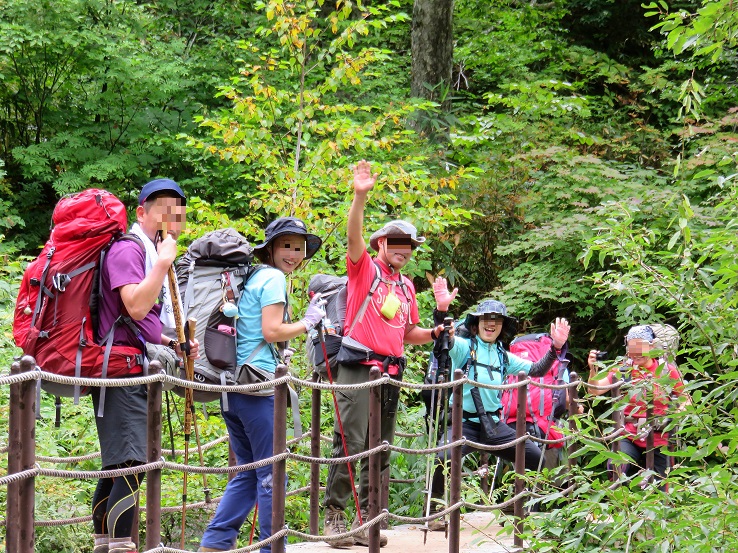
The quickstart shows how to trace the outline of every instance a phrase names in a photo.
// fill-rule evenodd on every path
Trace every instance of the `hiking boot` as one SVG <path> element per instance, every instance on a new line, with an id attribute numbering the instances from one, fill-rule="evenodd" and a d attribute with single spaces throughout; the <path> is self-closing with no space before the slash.
<path id="1" fill-rule="evenodd" d="M 446 521 L 445 516 L 440 518 L 439 518 L 428 521 L 428 530 L 434 532 L 445 532 L 446 528 Z M 442 511 L 444 509 L 439 505 L 433 507 L 431 511 L 431 515 L 436 514 Z"/>
<path id="2" fill-rule="evenodd" d="M 440 518 L 434 519 L 427 522 L 427 530 L 435 532 L 446 531 L 446 521 L 445 516 Z M 434 500 L 430 500 L 433 502 L 431 504 L 430 515 L 434 515 L 444 510 L 444 506 Z M 425 530 L 425 527 L 422 528 Z"/>
<path id="3" fill-rule="evenodd" d="M 346 518 L 343 510 L 333 506 L 326 506 L 325 515 L 323 537 L 329 537 L 347 532 L 346 522 Z M 326 541 L 332 548 L 345 548 L 354 546 L 354 537 L 345 537 L 336 540 Z"/>
<path id="4" fill-rule="evenodd" d="M 367 547 L 369 546 L 369 532 L 367 528 L 354 536 L 355 544 Z M 384 547 L 388 544 L 388 539 L 386 535 L 380 532 L 380 547 Z M 358 515 L 352 524 L 351 531 L 361 526 Z M 366 523 L 369 519 L 368 511 L 362 510 L 361 513 L 361 519 Z"/>

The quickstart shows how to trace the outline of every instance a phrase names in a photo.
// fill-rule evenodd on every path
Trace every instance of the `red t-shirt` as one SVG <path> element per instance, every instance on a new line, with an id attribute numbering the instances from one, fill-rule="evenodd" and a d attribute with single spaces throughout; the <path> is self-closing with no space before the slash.
<path id="1" fill-rule="evenodd" d="M 370 288 L 376 277 L 377 271 L 375 267 L 379 266 L 382 280 L 371 299 L 362 319 L 351 332 L 351 337 L 370 348 L 379 355 L 401 357 L 404 351 L 404 336 L 408 327 L 419 323 L 419 316 L 414 287 L 410 280 L 398 273 L 392 274 L 392 270 L 381 261 L 373 260 L 365 249 L 357 263 L 353 263 L 347 254 L 347 271 L 348 277 L 346 318 L 345 327 L 347 332 L 369 292 Z M 379 311 L 392 288 L 401 304 L 393 319 L 388 319 Z M 401 277 L 406 286 L 392 283 L 399 283 Z M 381 367 L 381 362 L 369 362 Z M 406 289 L 409 297 L 404 294 Z"/>
<path id="2" fill-rule="evenodd" d="M 669 364 L 664 367 L 656 374 L 660 364 L 657 359 L 653 359 L 649 367 L 645 369 L 635 366 L 630 369 L 630 382 L 636 385 L 640 382 L 647 381 L 653 381 L 651 385 L 652 393 L 642 389 L 631 389 L 624 393 L 629 393 L 629 402 L 624 409 L 624 416 L 636 419 L 646 419 L 649 401 L 653 403 L 653 416 L 659 417 L 669 413 L 669 392 L 653 380 L 667 376 L 675 382 L 669 387 L 675 396 L 682 396 L 684 385 L 680 374 L 676 366 Z M 660 447 L 668 444 L 668 434 L 663 434 L 654 430 L 654 447 Z M 638 435 L 641 428 L 634 422 L 625 422 L 625 431 L 632 436 Z M 613 383 L 622 377 L 619 370 L 610 371 L 610 379 Z M 644 438 L 632 440 L 636 446 L 646 448 L 646 436 Z"/>

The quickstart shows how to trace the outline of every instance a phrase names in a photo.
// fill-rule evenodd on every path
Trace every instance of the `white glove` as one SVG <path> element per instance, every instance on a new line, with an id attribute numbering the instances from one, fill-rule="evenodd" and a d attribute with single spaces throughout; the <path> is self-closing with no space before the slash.
<path id="1" fill-rule="evenodd" d="M 305 327 L 307 332 L 314 328 L 326 315 L 323 305 L 323 302 L 320 294 L 316 294 L 310 302 L 304 316 L 300 321 Z"/>

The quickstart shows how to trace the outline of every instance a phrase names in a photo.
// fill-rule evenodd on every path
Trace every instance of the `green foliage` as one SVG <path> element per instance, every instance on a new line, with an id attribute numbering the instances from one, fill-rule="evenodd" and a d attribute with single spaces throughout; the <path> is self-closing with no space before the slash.
<path id="1" fill-rule="evenodd" d="M 581 487 L 569 502 L 545 475 L 537 485 L 559 509 L 532 516 L 527 543 L 537 551 L 728 551 L 735 549 L 736 345 L 735 205 L 737 103 L 734 12 L 729 1 L 636 4 L 609 0 L 534 2 L 455 2 L 453 88 L 441 91 L 450 108 L 409 101 L 410 1 L 375 3 L 261 0 L 121 1 L 61 0 L 53 3 L 11 0 L 0 5 L 0 255 L 0 360 L 6 368 L 17 351 L 11 340 L 12 310 L 25 253 L 34 253 L 47 237 L 49 214 L 57 195 L 92 185 L 107 187 L 132 204 L 142 183 L 159 174 L 180 180 L 188 194 L 188 227 L 180 246 L 216 227 L 234 226 L 253 241 L 261 239 L 266 221 L 286 213 L 303 217 L 326 241 L 322 252 L 291 278 L 293 309 L 301 313 L 308 278 L 315 272 L 343 273 L 352 162 L 367 157 L 380 175 L 367 207 L 366 233 L 393 216 L 411 219 L 429 239 L 406 270 L 415 280 L 425 325 L 433 302 L 424 280 L 443 273 L 461 288 L 456 314 L 485 295 L 497 295 L 523 323 L 523 330 L 543 328 L 555 315 L 572 319 L 574 354 L 583 358 L 591 347 L 619 351 L 623 328 L 637 322 L 667 321 L 680 327 L 683 347 L 679 360 L 695 405 L 676 421 L 683 445 L 666 494 L 635 481 L 610 491 L 603 472 L 609 449 L 593 439 L 581 443 L 573 481 Z M 76 455 L 98 449 L 88 403 L 76 408 L 65 402 L 63 429 L 53 429 L 51 399 L 44 397 L 37 435 L 42 455 Z M 45 493 L 36 500 L 39 519 L 87 513 L 93 483 L 44 479 Z M 39 529 L 39 551 L 90 551 L 88 525 Z M 420 485 L 392 484 L 389 509 L 407 515 L 421 514 Z M 576 424 L 589 436 L 607 434 L 612 404 L 598 401 Z M 424 432 L 417 394 L 404 391 L 399 427 L 408 432 Z M 392 478 L 415 481 L 426 470 L 423 458 L 393 455 Z M 292 528 L 307 530 L 308 501 L 304 493 L 287 500 L 287 518 Z M 426 348 L 409 348 L 408 380 L 421 381 L 427 360 Z M 222 418 L 197 413 L 203 442 L 224 433 Z M 175 508 L 181 498 L 181 476 L 164 474 L 164 503 Z M 211 510 L 188 514 L 188 544 L 194 547 Z M 308 466 L 289 462 L 290 490 L 307 485 Z M 468 501 L 489 501 L 476 476 L 467 478 L 463 492 Z M 165 541 L 179 543 L 180 514 L 163 516 Z M 322 434 L 332 433 L 333 400 L 322 394 Z M 223 444 L 204 454 L 207 465 L 224 465 L 228 449 Z M 418 118 L 439 132 L 421 137 L 408 129 Z M 181 416 L 171 413 L 175 447 L 182 449 Z M 202 479 L 190 477 L 190 499 L 203 500 Z M 214 497 L 223 492 L 225 477 L 208 477 Z M 301 351 L 294 358 L 297 374 L 310 375 Z M 0 420 L 7 420 L 7 395 L 1 395 Z M 423 446 L 426 438 L 401 438 L 405 445 Z M 506 483 L 492 499 L 500 501 L 510 494 Z M 98 469 L 94 460 L 75 468 Z M 238 545 L 248 543 L 248 523 Z"/>
<path id="2" fill-rule="evenodd" d="M 348 91 L 373 78 L 370 67 L 387 60 L 388 51 L 359 46 L 359 38 L 402 19 L 383 6 L 368 7 L 363 18 L 351 19 L 350 4 L 323 19 L 318 17 L 317 7 L 270 2 L 258 5 L 266 12 L 268 23 L 256 35 L 280 44 L 280 48 L 263 48 L 255 41 L 239 43 L 245 57 L 242 72 L 220 91 L 232 104 L 232 110 L 222 112 L 219 117 L 200 118 L 201 126 L 210 130 L 215 143 L 190 137 L 189 144 L 242 168 L 239 187 L 229 195 L 228 211 L 249 215 L 252 223 L 288 213 L 310 221 L 319 235 L 328 237 L 321 253 L 330 265 L 343 265 L 343 247 L 338 247 L 350 201 L 351 161 L 366 157 L 374 158 L 380 181 L 367 206 L 366 229 L 371 229 L 387 218 L 410 217 L 422 233 L 440 233 L 451 227 L 461 225 L 470 212 L 457 206 L 453 191 L 466 172 L 462 170 L 453 173 L 436 169 L 428 156 L 411 149 L 413 135 L 404 129 L 403 122 L 416 107 L 408 104 L 380 105 L 344 101 Z M 422 274 L 430 267 L 422 255 L 416 257 L 415 274 Z"/>
<path id="3" fill-rule="evenodd" d="M 231 2 L 190 5 L 191 11 L 185 18 L 176 3 L 157 3 L 156 7 L 128 0 L 119 2 L 77 0 L 31 3 L 12 0 L 0 6 L 0 106 L 0 127 L 4 130 L 0 153 L 7 165 L 8 179 L 6 187 L 13 199 L 11 215 L 30 223 L 20 246 L 33 250 L 44 239 L 47 217 L 58 196 L 93 186 L 105 187 L 126 200 L 135 198 L 138 188 L 152 176 L 165 175 L 184 182 L 193 172 L 192 163 L 201 161 L 188 159 L 175 135 L 194 130 L 194 116 L 205 105 L 216 105 L 214 75 L 230 70 L 234 49 L 225 48 L 218 31 L 243 32 L 243 25 Z M 15 239 L 21 221 L 16 221 L 9 237 Z M 173 18 L 179 22 L 176 31 L 168 25 Z"/>

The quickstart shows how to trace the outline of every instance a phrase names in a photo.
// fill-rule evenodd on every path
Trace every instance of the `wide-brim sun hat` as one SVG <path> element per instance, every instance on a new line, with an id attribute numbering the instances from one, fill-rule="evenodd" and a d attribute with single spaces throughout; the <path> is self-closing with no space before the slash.
<path id="1" fill-rule="evenodd" d="M 254 247 L 254 250 L 260 250 L 264 249 L 277 238 L 284 235 L 297 235 L 304 236 L 306 241 L 306 259 L 311 258 L 320 248 L 323 240 L 316 235 L 308 232 L 305 224 L 301 219 L 294 217 L 282 217 L 271 222 L 267 227 L 265 231 L 265 238 L 264 242 Z"/>
<path id="2" fill-rule="evenodd" d="M 495 314 L 500 315 L 505 318 L 510 318 L 507 314 L 507 310 L 505 304 L 497 300 L 489 299 L 488 300 L 484 300 L 478 304 L 474 311 L 470 314 L 477 317 L 487 314 Z"/>
<path id="3" fill-rule="evenodd" d="M 378 239 L 382 237 L 391 236 L 408 236 L 414 248 L 417 248 L 425 242 L 425 237 L 418 236 L 417 228 L 407 221 L 399 220 L 394 220 L 387 223 L 381 228 L 372 234 L 369 241 L 370 246 L 374 251 L 378 251 Z"/>
<path id="4" fill-rule="evenodd" d="M 472 327 L 470 326 L 478 325 L 479 319 L 482 315 L 494 314 L 503 317 L 503 328 L 500 336 L 502 340 L 506 342 L 514 336 L 517 329 L 518 322 L 516 318 L 508 315 L 506 305 L 498 300 L 488 299 L 480 302 L 473 311 L 467 315 L 466 322 L 467 329 Z"/>

